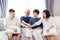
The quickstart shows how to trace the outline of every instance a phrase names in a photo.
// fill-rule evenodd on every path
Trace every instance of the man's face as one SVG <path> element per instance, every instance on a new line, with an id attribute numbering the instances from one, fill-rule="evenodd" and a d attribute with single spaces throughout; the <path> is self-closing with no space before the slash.
<path id="1" fill-rule="evenodd" d="M 28 11 L 25 11 L 25 16 L 28 17 L 29 17 L 30 13 L 30 10 L 26 10 Z"/>
<path id="2" fill-rule="evenodd" d="M 35 18 L 39 16 L 38 15 L 35 11 L 33 14 L 33 15 Z"/>
<path id="3" fill-rule="evenodd" d="M 15 12 L 9 12 L 10 18 L 14 18 L 15 16 Z"/>

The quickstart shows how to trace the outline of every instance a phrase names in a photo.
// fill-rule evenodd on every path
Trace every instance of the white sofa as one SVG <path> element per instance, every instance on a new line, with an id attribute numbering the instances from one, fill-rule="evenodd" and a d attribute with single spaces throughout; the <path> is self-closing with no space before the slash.
<path id="1" fill-rule="evenodd" d="M 8 40 L 8 35 L 6 33 L 4 29 L 4 23 L 3 25 L 4 19 L 0 19 L 0 40 Z M 22 39 L 20 40 L 25 40 L 25 37 L 22 33 Z M 16 36 L 14 36 L 13 39 L 16 40 Z"/>
<path id="2" fill-rule="evenodd" d="M 55 16 L 55 22 L 57 30 L 57 34 L 58 33 L 56 37 L 56 40 L 60 40 L 60 16 Z"/>
<path id="3" fill-rule="evenodd" d="M 3 20 L 2 18 L 0 21 L 0 31 L 1 29 L 0 34 L 0 40 L 8 40 L 8 36 L 4 33 L 6 32 L 1 30 L 4 30 L 3 23 L 2 24 Z M 56 40 L 60 40 L 60 17 L 55 17 L 55 21 L 54 19 L 56 25 L 57 31 L 58 35 L 57 33 Z M 22 40 L 25 40 L 24 36 L 23 35 Z M 45 39 L 44 38 L 44 40 L 45 40 Z"/>

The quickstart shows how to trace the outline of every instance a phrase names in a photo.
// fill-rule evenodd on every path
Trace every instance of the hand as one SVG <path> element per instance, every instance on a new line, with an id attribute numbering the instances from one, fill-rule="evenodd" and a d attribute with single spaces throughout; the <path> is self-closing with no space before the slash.
<path id="1" fill-rule="evenodd" d="M 38 30 L 41 30 L 41 28 L 38 28 Z"/>
<path id="2" fill-rule="evenodd" d="M 51 30 L 49 29 L 45 30 L 48 32 Z"/>
<path id="3" fill-rule="evenodd" d="M 28 25 L 27 28 L 32 29 L 31 25 Z"/>
<path id="4" fill-rule="evenodd" d="M 27 27 L 29 29 L 33 29 L 31 27 Z"/>
<path id="5" fill-rule="evenodd" d="M 14 28 L 14 31 L 17 32 L 17 28 Z"/>

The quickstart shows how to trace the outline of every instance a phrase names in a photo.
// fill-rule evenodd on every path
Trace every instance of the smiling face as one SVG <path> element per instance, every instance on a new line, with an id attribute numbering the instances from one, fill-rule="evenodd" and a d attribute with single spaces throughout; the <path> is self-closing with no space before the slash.
<path id="1" fill-rule="evenodd" d="M 15 12 L 9 12 L 9 14 L 10 18 L 14 18 L 15 16 Z"/>
<path id="2" fill-rule="evenodd" d="M 43 14 L 43 18 L 46 18 L 46 15 L 44 11 Z"/>
<path id="3" fill-rule="evenodd" d="M 35 18 L 39 17 L 38 16 L 38 15 L 35 11 L 33 14 L 34 19 Z"/>
<path id="4" fill-rule="evenodd" d="M 44 10 L 43 13 L 43 18 L 44 18 L 48 19 L 50 16 L 50 12 L 48 10 Z"/>
<path id="5" fill-rule="evenodd" d="M 25 16 L 28 17 L 29 17 L 30 13 L 30 10 L 26 10 L 25 12 Z"/>
<path id="6" fill-rule="evenodd" d="M 39 14 L 39 10 L 38 9 L 34 9 L 36 10 L 33 10 L 33 14 L 34 18 L 37 18 Z"/>
<path id="7" fill-rule="evenodd" d="M 14 9 L 10 9 L 9 12 L 9 16 L 11 19 L 15 17 L 15 10 Z"/>

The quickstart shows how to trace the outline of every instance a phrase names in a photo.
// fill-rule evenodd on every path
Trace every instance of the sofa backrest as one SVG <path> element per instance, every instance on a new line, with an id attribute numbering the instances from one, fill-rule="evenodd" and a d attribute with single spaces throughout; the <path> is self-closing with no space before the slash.
<path id="1" fill-rule="evenodd" d="M 60 16 L 55 16 L 55 22 L 57 30 L 60 30 Z"/>
<path id="2" fill-rule="evenodd" d="M 0 19 L 0 31 L 3 31 L 4 29 L 4 23 L 3 25 L 4 20 L 2 19 Z"/>

